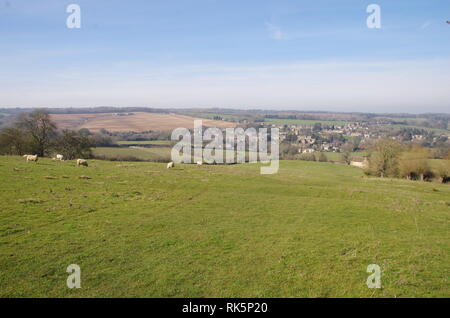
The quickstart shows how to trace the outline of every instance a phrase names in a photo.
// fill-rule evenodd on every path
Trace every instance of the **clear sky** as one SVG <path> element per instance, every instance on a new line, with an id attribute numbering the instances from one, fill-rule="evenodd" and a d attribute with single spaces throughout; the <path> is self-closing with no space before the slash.
<path id="1" fill-rule="evenodd" d="M 131 106 L 170 107 L 217 107 L 376 112 L 450 112 L 450 23 L 450 0 L 444 0 L 157 0 L 38 0 L 0 0 L 0 107 Z M 81 7 L 81 29 L 70 29 L 66 27 L 67 6 L 74 3 Z M 374 3 L 381 7 L 381 29 L 367 28 L 367 6 Z"/>

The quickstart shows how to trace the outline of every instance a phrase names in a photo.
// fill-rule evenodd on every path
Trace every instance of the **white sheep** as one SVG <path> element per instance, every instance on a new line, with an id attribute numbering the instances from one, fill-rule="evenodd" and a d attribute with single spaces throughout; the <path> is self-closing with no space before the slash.
<path id="1" fill-rule="evenodd" d="M 203 162 L 201 161 L 197 161 L 196 165 L 197 164 L 199 166 L 203 165 Z"/>
<path id="2" fill-rule="evenodd" d="M 38 160 L 38 156 L 37 154 L 35 155 L 27 155 L 23 156 L 26 157 L 26 161 L 28 162 L 30 161 L 37 162 Z"/>
<path id="3" fill-rule="evenodd" d="M 172 168 L 175 166 L 174 163 L 175 162 L 169 162 L 167 165 L 167 169 Z"/>
<path id="4" fill-rule="evenodd" d="M 57 154 L 56 157 L 53 157 L 52 160 L 56 161 L 56 160 L 60 161 L 64 161 L 63 158 L 64 158 L 63 155 L 59 154 Z"/>
<path id="5" fill-rule="evenodd" d="M 82 159 L 77 159 L 76 163 L 78 167 L 79 166 L 83 166 L 88 167 L 88 162 L 86 160 Z"/>

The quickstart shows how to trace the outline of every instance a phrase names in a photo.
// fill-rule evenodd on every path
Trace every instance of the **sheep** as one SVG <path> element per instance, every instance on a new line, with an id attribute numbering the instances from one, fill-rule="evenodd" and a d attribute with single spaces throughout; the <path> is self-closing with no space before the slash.
<path id="1" fill-rule="evenodd" d="M 26 155 L 26 160 L 27 162 L 32 161 L 37 162 L 38 160 L 38 156 L 37 154 L 35 155 Z"/>
<path id="2" fill-rule="evenodd" d="M 83 166 L 88 167 L 88 162 L 86 160 L 82 159 L 77 159 L 76 163 L 78 167 L 79 166 Z"/>
<path id="3" fill-rule="evenodd" d="M 174 163 L 175 162 L 169 162 L 167 165 L 167 169 L 172 168 L 175 166 Z"/>
<path id="4" fill-rule="evenodd" d="M 199 166 L 203 165 L 203 162 L 201 161 L 197 161 L 196 165 L 197 164 Z"/>
<path id="5" fill-rule="evenodd" d="M 63 161 L 64 161 L 64 156 L 61 154 L 57 154 L 56 156 L 56 160 Z"/>

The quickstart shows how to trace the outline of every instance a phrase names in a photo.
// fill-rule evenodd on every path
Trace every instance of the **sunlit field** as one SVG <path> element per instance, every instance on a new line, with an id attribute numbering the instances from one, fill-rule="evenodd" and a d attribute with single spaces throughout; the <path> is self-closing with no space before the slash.
<path id="1" fill-rule="evenodd" d="M 260 164 L 220 165 L 177 165 L 172 169 L 166 169 L 165 163 L 89 161 L 89 167 L 76 167 L 74 161 L 59 162 L 46 159 L 28 163 L 21 157 L 4 157 L 0 158 L 0 189 L 2 206 L 0 224 L 0 297 L 254 297 L 449 297 L 450 234 L 449 230 L 450 186 L 443 184 L 365 177 L 359 168 L 327 163 L 281 160 L 279 174 L 260 175 Z M 382 289 L 369 289 L 366 285 L 368 264 L 378 264 L 382 270 Z M 66 267 L 77 263 L 81 269 L 81 289 L 68 289 Z"/>

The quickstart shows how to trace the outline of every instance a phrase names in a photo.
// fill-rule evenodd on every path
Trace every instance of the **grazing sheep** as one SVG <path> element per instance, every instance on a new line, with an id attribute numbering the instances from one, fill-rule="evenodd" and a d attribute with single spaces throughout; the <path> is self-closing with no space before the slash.
<path id="1" fill-rule="evenodd" d="M 204 164 L 203 163 L 202 161 L 197 161 L 197 165 L 199 166 Z"/>
<path id="2" fill-rule="evenodd" d="M 38 160 L 38 155 L 26 155 L 26 160 L 27 162 L 32 161 L 37 162 Z"/>
<path id="3" fill-rule="evenodd" d="M 64 161 L 64 156 L 61 154 L 57 154 L 56 156 L 56 160 L 63 161 Z"/>
<path id="4" fill-rule="evenodd" d="M 172 168 L 175 166 L 174 163 L 175 162 L 169 162 L 167 165 L 167 169 Z"/>
<path id="5" fill-rule="evenodd" d="M 79 166 L 83 166 L 88 167 L 88 162 L 86 160 L 82 159 L 77 159 L 76 163 L 78 167 Z"/>

